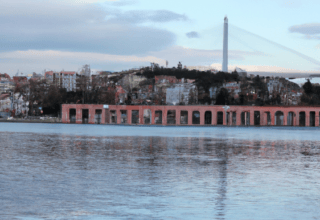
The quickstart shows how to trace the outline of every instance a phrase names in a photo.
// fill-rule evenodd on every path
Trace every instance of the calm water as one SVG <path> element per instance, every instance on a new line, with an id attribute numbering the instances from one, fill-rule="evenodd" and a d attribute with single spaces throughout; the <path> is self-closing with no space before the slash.
<path id="1" fill-rule="evenodd" d="M 29 220 L 40 219 L 320 219 L 320 128 L 289 128 L 183 127 L 145 127 L 89 125 L 35 124 L 0 123 L 0 219 L 25 219 Z"/>

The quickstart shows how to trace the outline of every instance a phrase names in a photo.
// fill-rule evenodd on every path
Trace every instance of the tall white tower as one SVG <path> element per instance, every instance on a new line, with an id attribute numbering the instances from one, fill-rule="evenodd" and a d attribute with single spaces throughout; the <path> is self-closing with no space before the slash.
<path id="1" fill-rule="evenodd" d="M 228 72 L 228 20 L 227 15 L 224 19 L 224 25 L 223 42 L 223 56 L 222 71 L 224 72 Z"/>

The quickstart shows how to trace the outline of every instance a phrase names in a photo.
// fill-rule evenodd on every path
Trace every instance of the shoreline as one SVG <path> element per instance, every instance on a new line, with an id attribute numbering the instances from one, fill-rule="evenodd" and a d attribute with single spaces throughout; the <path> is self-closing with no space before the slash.
<path id="1" fill-rule="evenodd" d="M 308 127 L 310 126 L 298 126 L 280 125 L 282 126 L 276 125 L 193 125 L 171 125 L 151 124 L 95 124 L 89 123 L 85 124 L 79 123 L 69 123 L 57 122 L 47 121 L 37 120 L 33 121 L 19 120 L 0 120 L 0 123 L 22 123 L 43 124 L 55 124 L 76 125 L 93 125 L 110 126 L 108 125 L 115 126 L 122 126 L 143 127 L 217 127 L 224 128 L 228 127 L 233 128 L 254 128 L 252 127 L 259 128 L 278 128 L 276 127 L 287 128 L 295 127 L 304 128 L 320 128 L 320 127 L 316 126 Z"/>

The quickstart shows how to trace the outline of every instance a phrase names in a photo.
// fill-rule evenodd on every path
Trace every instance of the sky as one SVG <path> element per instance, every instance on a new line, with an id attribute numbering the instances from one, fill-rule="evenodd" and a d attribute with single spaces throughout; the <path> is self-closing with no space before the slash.
<path id="1" fill-rule="evenodd" d="M 42 73 L 46 70 L 64 71 L 78 71 L 85 64 L 89 64 L 92 70 L 118 71 L 145 66 L 149 66 L 151 62 L 159 63 L 163 67 L 168 59 L 169 67 L 176 66 L 180 60 L 184 66 L 211 66 L 217 69 L 221 68 L 222 60 L 223 20 L 226 15 L 229 21 L 229 71 L 237 66 L 248 71 L 302 72 L 315 71 L 320 72 L 320 16 L 318 12 L 320 1 L 312 0 L 307 1 L 297 0 L 270 0 L 266 1 L 242 0 L 226 0 L 222 1 L 204 0 L 193 1 L 177 0 L 152 0 L 27 0 L 0 0 L 0 73 L 7 73 L 14 76 L 17 72 L 28 74 L 33 72 Z"/>

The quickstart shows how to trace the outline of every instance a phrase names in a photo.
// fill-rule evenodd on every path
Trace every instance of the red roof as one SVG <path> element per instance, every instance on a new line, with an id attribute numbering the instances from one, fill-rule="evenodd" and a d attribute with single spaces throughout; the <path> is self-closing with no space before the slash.
<path id="1" fill-rule="evenodd" d="M 0 96 L 0 100 L 2 100 L 8 97 L 10 97 L 10 95 L 8 94 L 1 94 Z"/>
<path id="2" fill-rule="evenodd" d="M 13 76 L 13 80 L 14 82 L 27 81 L 27 77 L 25 76 Z"/>
<path id="3" fill-rule="evenodd" d="M 1 77 L 9 79 L 10 81 L 11 77 L 6 73 L 2 74 L 0 72 L 0 78 L 3 78 Z"/>
<path id="4" fill-rule="evenodd" d="M 46 72 L 45 73 L 45 77 L 46 79 L 47 75 L 51 75 L 52 76 L 54 72 L 52 71 L 48 71 Z"/>

